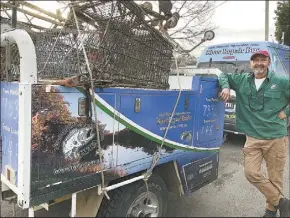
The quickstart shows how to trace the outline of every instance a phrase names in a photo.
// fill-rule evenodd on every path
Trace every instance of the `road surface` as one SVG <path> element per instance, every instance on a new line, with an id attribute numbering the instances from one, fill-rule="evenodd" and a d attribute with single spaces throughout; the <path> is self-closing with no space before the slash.
<path id="1" fill-rule="evenodd" d="M 245 179 L 243 172 L 243 165 L 242 149 L 244 142 L 244 137 L 236 136 L 225 143 L 222 147 L 220 157 L 219 178 L 211 184 L 197 191 L 191 197 L 179 197 L 173 194 L 170 194 L 168 212 L 168 217 L 260 217 L 263 215 L 265 202 L 262 194 Z M 49 212 L 43 210 L 35 212 L 35 216 L 44 216 L 61 217 L 68 216 L 70 203 L 69 201 L 52 207 Z M 289 198 L 289 155 L 288 157 L 285 174 L 285 196 Z M 4 217 L 12 216 L 12 207 L 3 201 L 2 206 L 1 216 Z M 20 217 L 27 216 L 27 211 L 21 211 L 17 209 L 15 216 Z M 263 170 L 265 170 L 265 166 L 263 166 Z"/>

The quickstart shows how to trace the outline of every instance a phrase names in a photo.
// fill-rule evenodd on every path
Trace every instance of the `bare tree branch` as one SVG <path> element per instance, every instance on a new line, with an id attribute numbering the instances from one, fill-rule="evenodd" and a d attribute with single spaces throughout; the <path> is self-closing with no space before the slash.
<path id="1" fill-rule="evenodd" d="M 178 10 L 177 12 L 180 13 L 180 12 L 184 6 L 186 4 L 187 0 L 185 0 L 182 5 Z"/>
<path id="2" fill-rule="evenodd" d="M 173 5 L 173 9 L 172 12 L 179 12 L 180 18 L 178 24 L 176 27 L 168 30 L 169 34 L 173 39 L 177 39 L 184 40 L 189 43 L 193 43 L 200 37 L 203 35 L 205 31 L 209 30 L 213 30 L 218 28 L 212 24 L 211 19 L 214 13 L 215 9 L 227 1 L 217 4 L 213 1 L 208 1 L 210 0 L 204 1 L 199 0 L 197 1 L 190 1 L 186 0 L 184 1 L 172 1 Z"/>

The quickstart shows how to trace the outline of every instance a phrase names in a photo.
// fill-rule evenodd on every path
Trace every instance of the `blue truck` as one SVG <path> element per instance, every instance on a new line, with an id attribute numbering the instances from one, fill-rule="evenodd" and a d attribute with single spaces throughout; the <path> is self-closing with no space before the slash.
<path id="1" fill-rule="evenodd" d="M 34 211 L 43 208 L 48 210 L 51 205 L 71 199 L 71 209 L 70 216 L 103 217 L 128 217 L 165 216 L 169 191 L 182 195 L 188 195 L 214 181 L 218 178 L 219 154 L 222 143 L 225 106 L 218 98 L 218 83 L 216 75 L 208 76 L 197 75 L 189 78 L 190 84 L 187 88 L 176 88 L 176 83 L 180 82 L 179 75 L 164 77 L 160 75 L 152 80 L 151 87 L 132 87 L 123 80 L 132 76 L 128 71 L 129 62 L 136 61 L 136 56 L 146 54 L 148 48 L 140 52 L 129 60 L 123 59 L 124 63 L 118 72 L 123 69 L 122 82 L 117 85 L 107 80 L 98 85 L 86 86 L 90 83 L 81 82 L 76 65 L 70 68 L 60 59 L 67 55 L 70 62 L 74 65 L 79 59 L 90 71 L 90 65 L 84 64 L 89 58 L 92 64 L 106 56 L 95 57 L 101 53 L 78 53 L 78 47 L 71 46 L 72 51 L 69 56 L 66 44 L 58 38 L 48 37 L 48 30 L 32 33 L 28 30 L 7 28 L 1 35 L 1 117 L 1 131 L 2 167 L 1 171 L 2 199 L 17 203 L 20 208 L 29 210 L 29 217 L 34 216 Z M 149 34 L 154 35 L 163 51 L 170 45 L 158 31 L 153 30 L 144 24 L 150 30 Z M 149 84 L 139 83 L 149 75 L 142 69 L 147 66 L 133 65 L 143 74 L 137 74 L 140 81 L 133 80 L 144 86 Z M 136 10 L 136 3 L 124 1 L 121 6 L 131 10 Z M 75 76 L 60 80 L 55 78 L 65 71 Z M 143 63 L 148 58 L 159 58 L 166 59 L 166 54 L 158 53 L 159 56 L 143 57 Z M 155 88 L 154 84 L 159 85 L 163 82 L 168 83 L 167 88 Z M 75 38 L 77 34 L 71 32 L 62 36 Z M 118 59 L 110 59 L 111 67 L 116 65 Z M 116 57 L 117 52 L 113 51 L 107 58 Z M 58 54 L 64 45 L 66 53 Z M 108 36 L 103 45 L 113 39 Z M 125 51 L 129 50 L 131 44 L 127 44 Z M 152 71 L 156 69 L 150 65 L 148 69 Z M 48 62 L 48 57 L 57 59 Z M 107 76 L 103 67 L 102 76 Z M 51 48 L 51 54 L 44 53 Z M 44 70 L 45 66 L 49 66 L 48 71 Z M 119 40 L 118 47 L 123 46 Z M 80 48 L 86 49 L 81 43 Z M 95 31 L 92 36 L 97 37 Z M 143 36 L 142 40 L 149 40 Z M 61 35 L 59 30 L 56 35 Z"/>

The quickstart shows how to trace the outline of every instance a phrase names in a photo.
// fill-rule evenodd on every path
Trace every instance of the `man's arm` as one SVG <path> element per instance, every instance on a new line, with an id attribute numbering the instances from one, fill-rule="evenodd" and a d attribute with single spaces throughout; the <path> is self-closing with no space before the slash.
<path id="1" fill-rule="evenodd" d="M 228 101 L 230 98 L 230 89 L 233 89 L 235 92 L 237 89 L 239 84 L 241 84 L 241 81 L 245 74 L 235 73 L 222 73 L 219 77 L 218 79 L 220 88 L 222 89 L 220 96 L 223 101 Z"/>
<path id="2" fill-rule="evenodd" d="M 290 109 L 289 105 L 290 101 L 290 80 L 288 77 L 286 81 L 285 93 L 286 97 L 288 101 L 287 100 L 288 105 L 285 109 L 284 112 L 288 118 L 290 115 Z"/>
<path id="3" fill-rule="evenodd" d="M 278 114 L 278 116 L 281 120 L 285 119 L 290 116 L 290 109 L 289 105 L 290 101 L 290 80 L 288 77 L 285 81 L 285 95 L 287 99 L 287 107 Z"/>
<path id="4" fill-rule="evenodd" d="M 240 73 L 222 73 L 219 77 L 218 79 L 220 87 L 223 89 L 225 88 L 234 89 L 232 90 L 236 91 L 238 87 L 238 85 L 242 83 L 240 83 L 242 79 L 245 75 Z"/>

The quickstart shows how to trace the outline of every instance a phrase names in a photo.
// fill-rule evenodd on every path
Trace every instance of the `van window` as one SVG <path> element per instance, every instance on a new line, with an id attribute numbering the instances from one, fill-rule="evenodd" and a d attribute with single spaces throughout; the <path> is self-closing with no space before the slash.
<path id="1" fill-rule="evenodd" d="M 275 73 L 283 75 L 287 75 L 286 72 L 286 71 L 279 57 L 276 52 L 275 48 L 269 47 L 269 50 L 271 54 L 271 68 L 272 68 L 271 70 Z"/>
<path id="2" fill-rule="evenodd" d="M 252 70 L 250 66 L 250 62 L 248 61 L 235 61 L 231 62 L 221 61 L 213 61 L 211 64 L 211 68 L 217 68 L 223 72 L 228 73 L 247 73 L 252 72 Z M 209 62 L 200 62 L 199 64 L 198 62 L 197 68 L 209 68 Z"/>
<path id="3" fill-rule="evenodd" d="M 283 66 L 286 70 L 287 73 L 290 74 L 290 50 L 288 49 L 289 50 L 284 49 L 276 48 L 277 53 L 282 61 Z"/>

